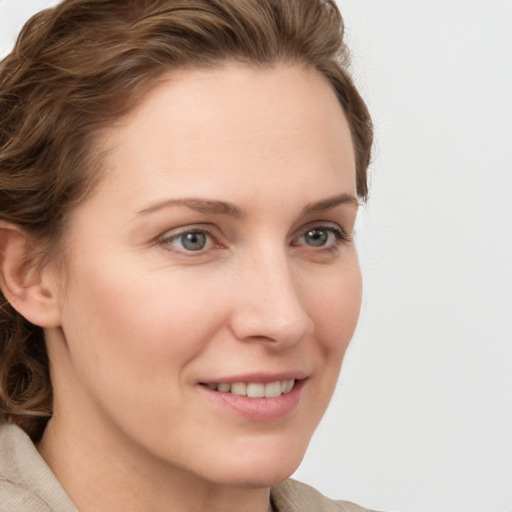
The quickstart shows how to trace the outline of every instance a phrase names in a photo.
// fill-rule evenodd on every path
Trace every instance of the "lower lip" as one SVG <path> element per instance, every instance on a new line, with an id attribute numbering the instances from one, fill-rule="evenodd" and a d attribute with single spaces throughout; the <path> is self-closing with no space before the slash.
<path id="1" fill-rule="evenodd" d="M 212 390 L 205 386 L 199 385 L 200 389 L 211 399 L 223 406 L 227 407 L 242 416 L 253 421 L 258 421 L 262 422 L 276 420 L 283 418 L 291 414 L 297 407 L 300 400 L 302 388 L 304 387 L 306 380 L 302 380 L 296 382 L 293 388 L 289 393 L 283 394 L 278 397 L 268 398 L 250 398 L 246 396 L 237 395 L 227 392 L 220 392 Z"/>

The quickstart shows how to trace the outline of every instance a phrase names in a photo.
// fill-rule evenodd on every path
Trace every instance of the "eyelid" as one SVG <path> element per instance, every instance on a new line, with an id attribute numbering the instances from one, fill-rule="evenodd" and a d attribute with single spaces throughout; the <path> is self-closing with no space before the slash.
<path id="1" fill-rule="evenodd" d="M 332 232 L 336 232 L 345 237 L 349 237 L 350 235 L 339 223 L 331 221 L 320 221 L 322 220 L 308 223 L 295 232 L 297 236 L 301 236 L 309 231 L 317 229 L 324 229 Z"/>
<path id="2" fill-rule="evenodd" d="M 178 227 L 167 230 L 161 235 L 157 237 L 156 242 L 167 250 L 171 251 L 179 255 L 183 255 L 188 257 L 201 256 L 213 249 L 218 248 L 222 248 L 223 246 L 216 228 L 207 224 L 192 224 Z M 316 252 L 336 250 L 339 246 L 353 241 L 353 235 L 341 227 L 337 222 L 327 221 L 317 221 L 308 223 L 295 232 L 290 244 L 296 247 L 307 247 L 311 250 Z M 207 247 L 194 251 L 181 248 L 170 242 L 188 233 L 202 233 L 206 235 L 210 241 Z M 299 240 L 312 230 L 325 230 L 335 237 L 334 241 L 322 246 L 315 246 L 304 243 L 300 243 Z"/>
<path id="3" fill-rule="evenodd" d="M 157 242 L 168 250 L 187 256 L 197 256 L 202 255 L 212 248 L 210 247 L 195 251 L 191 251 L 183 249 L 171 244 L 171 241 L 189 233 L 203 233 L 209 238 L 213 247 L 221 245 L 218 240 L 218 237 L 210 226 L 203 224 L 199 224 L 195 225 L 186 225 L 181 227 L 168 230 L 157 238 Z"/>
<path id="4" fill-rule="evenodd" d="M 309 232 L 315 230 L 325 230 L 332 234 L 335 238 L 335 243 L 330 245 L 314 247 L 316 246 L 309 246 L 313 250 L 318 251 L 335 249 L 340 245 L 346 243 L 351 242 L 353 238 L 352 234 L 343 229 L 339 224 L 332 222 L 325 222 L 319 221 L 310 223 L 303 227 L 299 231 L 292 241 L 292 245 L 297 246 L 307 245 L 297 242 Z"/>

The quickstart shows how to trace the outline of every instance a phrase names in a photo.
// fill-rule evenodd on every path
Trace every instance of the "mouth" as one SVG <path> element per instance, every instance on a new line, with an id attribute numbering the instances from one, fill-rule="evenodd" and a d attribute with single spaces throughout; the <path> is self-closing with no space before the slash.
<path id="1" fill-rule="evenodd" d="M 211 381 L 204 381 L 199 383 L 199 388 L 203 390 L 203 394 L 219 406 L 242 416 L 250 421 L 263 422 L 279 420 L 290 416 L 298 407 L 300 403 L 303 389 L 310 375 L 297 372 L 285 375 L 275 376 L 260 374 L 247 375 L 225 379 L 221 382 Z"/>
<path id="2" fill-rule="evenodd" d="M 221 393 L 231 394 L 251 398 L 275 398 L 290 393 L 296 385 L 296 379 L 288 379 L 286 380 L 279 380 L 267 383 L 255 382 L 214 383 L 202 383 L 200 384 L 207 387 L 211 390 Z"/>

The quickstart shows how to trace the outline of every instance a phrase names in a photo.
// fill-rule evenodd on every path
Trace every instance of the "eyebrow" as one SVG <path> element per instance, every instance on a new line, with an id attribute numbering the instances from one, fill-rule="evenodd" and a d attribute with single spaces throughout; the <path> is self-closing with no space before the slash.
<path id="1" fill-rule="evenodd" d="M 181 206 L 206 214 L 216 214 L 225 215 L 237 218 L 242 218 L 246 216 L 245 211 L 234 204 L 218 200 L 211 200 L 196 198 L 182 198 L 178 199 L 171 199 L 160 201 L 154 204 L 152 204 L 137 213 L 142 214 L 147 214 L 163 208 L 175 206 Z"/>
<path id="2" fill-rule="evenodd" d="M 347 204 L 356 208 L 356 210 L 359 206 L 358 198 L 350 194 L 343 193 L 317 202 L 310 203 L 303 208 L 302 214 L 305 215 L 328 210 L 337 207 L 337 206 Z"/>
<path id="3" fill-rule="evenodd" d="M 231 203 L 218 200 L 214 200 L 195 198 L 181 198 L 177 199 L 169 199 L 157 202 L 139 211 L 138 214 L 147 214 L 164 208 L 176 206 L 182 206 L 201 213 L 208 214 L 225 215 L 240 219 L 245 218 L 246 214 L 245 210 Z M 359 206 L 359 200 L 353 195 L 345 193 L 319 201 L 307 204 L 302 211 L 302 215 L 306 215 L 331 209 L 344 204 L 348 204 L 356 208 Z"/>

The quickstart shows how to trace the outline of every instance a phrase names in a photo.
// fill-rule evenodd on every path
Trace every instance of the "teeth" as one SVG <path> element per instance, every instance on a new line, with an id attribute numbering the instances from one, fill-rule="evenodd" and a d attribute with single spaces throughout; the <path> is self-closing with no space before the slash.
<path id="1" fill-rule="evenodd" d="M 247 395 L 247 386 L 245 383 L 239 382 L 241 383 L 233 383 L 231 386 L 231 393 L 233 394 L 240 395 L 244 396 Z"/>
<path id="2" fill-rule="evenodd" d="M 257 398 L 261 398 L 265 396 L 265 385 L 261 383 L 248 383 L 247 386 L 247 395 L 248 397 Z"/>
<path id="3" fill-rule="evenodd" d="M 284 391 L 281 392 L 286 393 L 287 393 L 291 391 L 294 385 L 295 381 L 293 379 L 291 380 L 284 381 L 285 385 L 285 387 Z"/>
<path id="4" fill-rule="evenodd" d="M 265 397 L 277 397 L 281 395 L 281 383 L 279 381 L 271 383 L 265 384 Z"/>
<path id="5" fill-rule="evenodd" d="M 226 393 L 230 392 L 235 395 L 246 396 L 252 398 L 269 398 L 278 397 L 282 394 L 288 393 L 293 389 L 295 382 L 294 378 L 289 380 L 277 381 L 265 384 L 261 383 L 249 383 L 239 382 L 231 384 L 224 383 L 218 384 L 211 383 L 207 384 L 207 387 L 213 390 Z"/>

